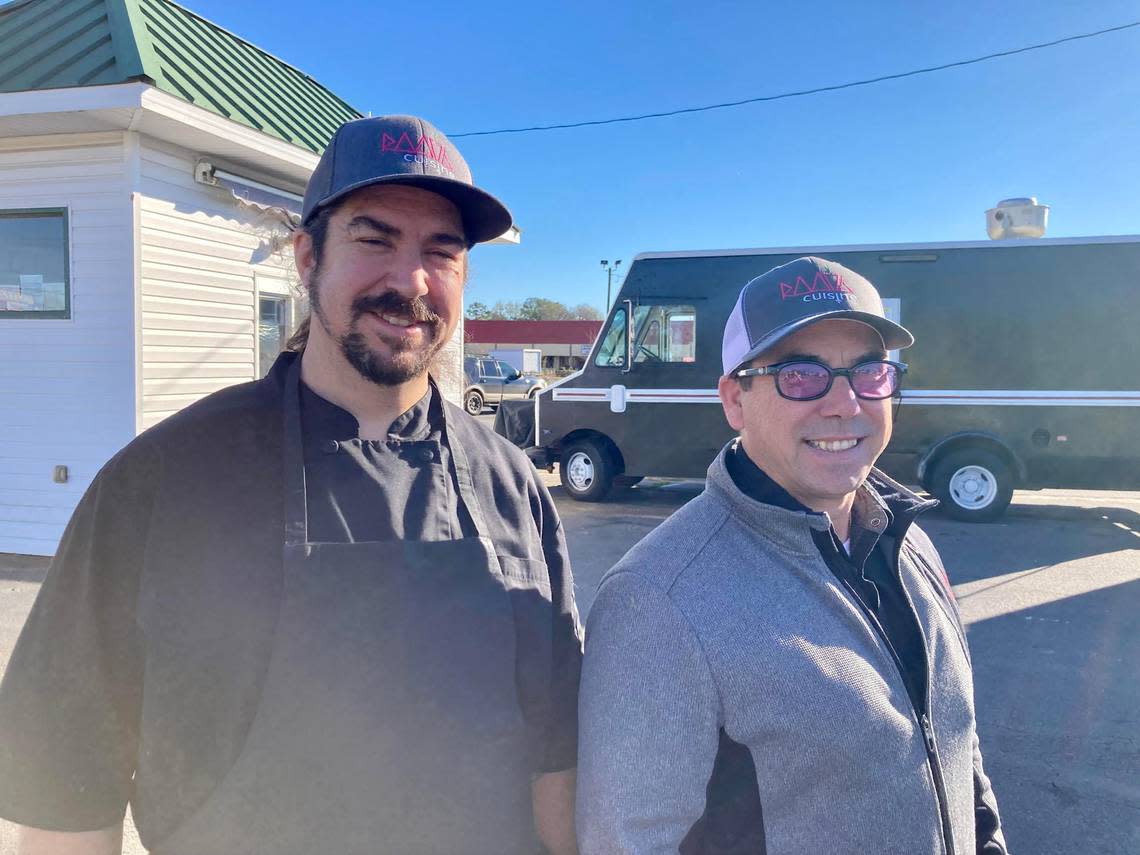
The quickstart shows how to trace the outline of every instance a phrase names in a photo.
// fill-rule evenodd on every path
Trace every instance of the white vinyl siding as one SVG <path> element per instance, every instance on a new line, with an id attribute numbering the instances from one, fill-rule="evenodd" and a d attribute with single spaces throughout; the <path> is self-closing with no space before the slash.
<path id="1" fill-rule="evenodd" d="M 463 319 L 461 318 L 451 339 L 437 356 L 432 370 L 442 395 L 456 405 L 460 407 L 466 384 L 463 372 L 463 340 L 464 334 Z"/>
<path id="2" fill-rule="evenodd" d="M 66 319 L 0 318 L 0 536 L 0 552 L 52 555 L 77 502 L 101 466 L 134 435 L 134 347 L 131 207 L 121 134 L 76 137 L 72 146 L 65 135 L 35 140 L 0 139 L 0 209 L 59 208 L 67 210 L 72 317 Z M 54 467 L 67 466 L 70 480 L 62 484 L 53 483 Z"/>
<path id="3" fill-rule="evenodd" d="M 144 140 L 141 150 L 140 245 L 141 269 L 141 375 L 140 428 L 144 429 L 202 397 L 230 385 L 257 378 L 257 275 L 285 281 L 291 261 L 287 249 L 256 266 L 250 263 L 255 250 L 280 227 L 264 214 L 239 206 L 227 192 L 194 182 L 195 153 Z"/>

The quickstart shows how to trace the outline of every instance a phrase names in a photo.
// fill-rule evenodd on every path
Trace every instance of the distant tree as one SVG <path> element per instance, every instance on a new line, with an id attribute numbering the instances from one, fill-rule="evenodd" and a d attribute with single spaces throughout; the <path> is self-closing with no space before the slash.
<path id="1" fill-rule="evenodd" d="M 588 304 L 580 304 L 570 309 L 573 319 L 598 321 L 603 320 L 603 316 L 601 312 L 593 306 Z"/>
<path id="2" fill-rule="evenodd" d="M 581 304 L 571 308 L 558 301 L 537 297 L 530 297 L 521 302 L 497 300 L 491 307 L 480 301 L 469 303 L 464 316 L 470 320 L 600 320 L 604 317 L 596 308 L 588 304 Z"/>
<path id="3" fill-rule="evenodd" d="M 492 310 L 483 303 L 476 301 L 468 305 L 465 315 L 468 320 L 484 320 L 491 319 L 491 314 Z"/>
<path id="4" fill-rule="evenodd" d="M 520 304 L 516 301 L 503 301 L 499 300 L 491 308 L 487 319 L 500 320 L 514 320 L 519 318 L 520 308 Z"/>
<path id="5" fill-rule="evenodd" d="M 519 318 L 530 320 L 567 320 L 573 317 L 571 311 L 561 302 L 538 297 L 530 297 L 525 300 L 520 307 Z"/>

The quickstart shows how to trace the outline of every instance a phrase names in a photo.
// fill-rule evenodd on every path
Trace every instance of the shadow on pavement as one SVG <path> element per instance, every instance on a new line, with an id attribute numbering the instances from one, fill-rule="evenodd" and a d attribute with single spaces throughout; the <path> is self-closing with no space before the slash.
<path id="1" fill-rule="evenodd" d="M 664 509 L 670 513 L 697 496 L 704 489 L 704 481 L 682 480 L 647 479 L 636 486 L 625 488 L 615 487 L 601 503 L 580 503 L 570 499 L 564 488 L 558 485 L 549 488 L 552 496 L 559 502 L 560 513 L 565 513 L 567 509 L 583 508 L 652 509 Z"/>
<path id="2" fill-rule="evenodd" d="M 947 570 L 954 584 L 1056 565 L 1083 558 L 1133 549 L 1140 550 L 1140 515 L 1130 509 L 1115 507 L 1086 508 L 1069 506 L 1023 504 L 1012 506 L 1005 516 L 993 523 L 965 523 L 950 519 L 936 510 L 925 515 L 919 520 L 946 560 Z"/>
<path id="3" fill-rule="evenodd" d="M 10 554 L 0 554 L 0 580 L 28 582 L 39 583 L 43 581 L 51 562 L 50 558 L 46 557 Z"/>
<path id="4" fill-rule="evenodd" d="M 1001 808 L 1011 851 L 1046 853 L 1139 851 L 1140 828 L 1140 581 L 1131 581 L 972 623 L 968 632 L 974 661 L 975 692 L 983 751 Z"/>

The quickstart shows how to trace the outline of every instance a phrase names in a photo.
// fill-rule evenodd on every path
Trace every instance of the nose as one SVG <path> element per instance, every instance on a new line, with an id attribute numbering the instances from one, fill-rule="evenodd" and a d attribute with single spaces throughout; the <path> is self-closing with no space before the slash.
<path id="1" fill-rule="evenodd" d="M 837 376 L 827 394 L 820 401 L 822 416 L 837 416 L 843 418 L 853 418 L 861 412 L 861 401 L 855 394 L 848 377 L 844 376 Z"/>
<path id="2" fill-rule="evenodd" d="M 412 299 L 416 297 L 422 297 L 429 293 L 429 276 L 422 258 L 419 252 L 411 251 L 400 252 L 387 278 L 387 283 L 390 289 L 406 299 Z"/>

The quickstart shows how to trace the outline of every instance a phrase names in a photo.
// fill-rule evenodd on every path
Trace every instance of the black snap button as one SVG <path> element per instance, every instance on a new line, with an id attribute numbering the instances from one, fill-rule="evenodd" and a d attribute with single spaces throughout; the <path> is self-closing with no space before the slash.
<path id="1" fill-rule="evenodd" d="M 424 448 L 419 451 L 420 460 L 424 462 L 433 462 L 435 458 L 434 451 L 428 448 Z"/>
<path id="2" fill-rule="evenodd" d="M 882 525 L 882 521 L 880 519 L 876 518 L 871 521 L 872 526 L 876 528 L 880 527 Z"/>
<path id="3" fill-rule="evenodd" d="M 339 442 L 335 440 L 325 440 L 322 445 L 322 450 L 326 453 L 332 454 L 337 452 L 340 447 Z"/>

